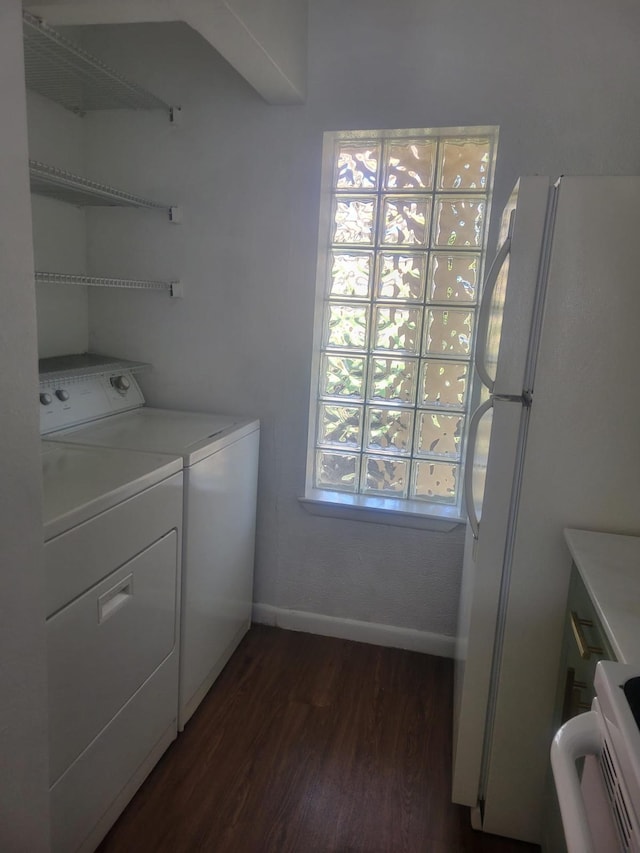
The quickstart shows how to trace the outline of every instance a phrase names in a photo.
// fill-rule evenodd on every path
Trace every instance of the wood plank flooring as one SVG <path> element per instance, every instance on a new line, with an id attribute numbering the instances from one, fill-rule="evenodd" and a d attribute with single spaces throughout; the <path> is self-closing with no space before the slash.
<path id="1" fill-rule="evenodd" d="M 471 831 L 467 810 L 450 804 L 452 662 L 446 659 L 254 625 L 206 698 L 100 846 L 100 853 L 317 853 L 529 853 L 540 848 Z"/>

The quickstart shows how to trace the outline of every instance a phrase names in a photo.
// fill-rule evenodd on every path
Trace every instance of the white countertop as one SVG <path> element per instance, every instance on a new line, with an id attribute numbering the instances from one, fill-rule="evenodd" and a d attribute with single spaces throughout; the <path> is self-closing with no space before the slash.
<path id="1" fill-rule="evenodd" d="M 609 641 L 619 661 L 625 663 L 640 663 L 640 536 L 629 536 L 571 529 L 565 529 L 565 538 L 576 566 L 584 582 Z"/>

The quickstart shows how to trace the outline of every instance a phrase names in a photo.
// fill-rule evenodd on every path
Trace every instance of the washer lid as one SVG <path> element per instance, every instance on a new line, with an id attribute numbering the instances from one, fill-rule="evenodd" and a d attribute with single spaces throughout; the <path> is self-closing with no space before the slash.
<path id="1" fill-rule="evenodd" d="M 133 411 L 112 416 L 75 428 L 52 434 L 51 438 L 57 441 L 83 445 L 99 446 L 182 455 L 186 466 L 192 465 L 231 442 L 259 428 L 259 422 L 254 419 L 204 413 L 177 411 L 144 407 Z"/>
<path id="2" fill-rule="evenodd" d="M 81 447 L 49 441 L 42 441 L 42 461 L 44 496 L 43 507 L 45 541 L 81 523 L 132 496 L 182 470 L 182 462 L 180 458 L 157 454 L 89 447 Z"/>

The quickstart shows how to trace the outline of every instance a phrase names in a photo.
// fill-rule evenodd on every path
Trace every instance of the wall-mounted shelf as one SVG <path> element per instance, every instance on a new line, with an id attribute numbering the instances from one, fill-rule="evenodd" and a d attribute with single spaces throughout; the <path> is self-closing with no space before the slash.
<path id="1" fill-rule="evenodd" d="M 39 378 L 41 383 L 54 383 L 64 379 L 83 378 L 110 373 L 123 372 L 134 372 L 151 367 L 149 363 L 132 361 L 87 352 L 78 354 L 50 357 L 39 360 Z"/>
<path id="2" fill-rule="evenodd" d="M 79 206 L 99 206 L 130 207 L 165 211 L 172 222 L 180 221 L 177 207 L 156 202 L 85 178 L 35 160 L 29 160 L 31 192 Z"/>
<path id="3" fill-rule="evenodd" d="M 183 284 L 179 281 L 166 281 L 139 279 L 97 277 L 78 274 L 56 273 L 36 271 L 35 276 L 36 283 L 40 284 L 79 285 L 109 288 L 119 288 L 162 291 L 175 298 L 183 297 Z"/>
<path id="4" fill-rule="evenodd" d="M 173 120 L 173 110 L 171 106 L 153 94 L 127 79 L 44 23 L 41 19 L 24 10 L 23 15 L 23 26 L 26 87 L 54 101 L 79 115 L 92 110 L 119 109 L 160 109 L 166 111 Z"/>

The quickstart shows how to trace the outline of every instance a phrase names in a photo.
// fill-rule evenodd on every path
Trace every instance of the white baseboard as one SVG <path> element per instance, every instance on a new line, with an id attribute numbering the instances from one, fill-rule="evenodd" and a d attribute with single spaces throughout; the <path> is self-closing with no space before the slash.
<path id="1" fill-rule="evenodd" d="M 335 617 L 309 612 L 279 608 L 268 604 L 253 603 L 253 622 L 290 630 L 316 634 L 395 648 L 399 648 L 453 659 L 455 651 L 455 637 L 382 624 Z"/>

